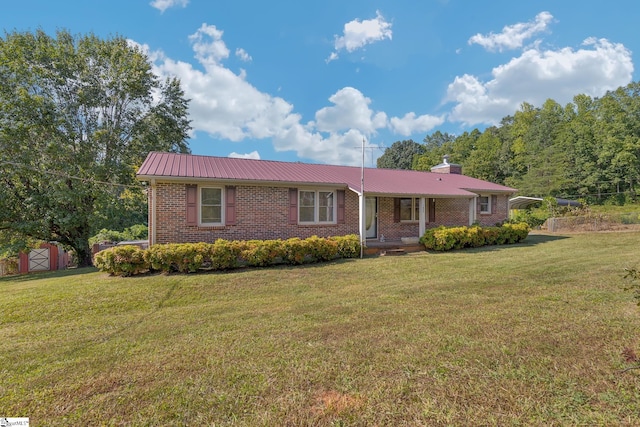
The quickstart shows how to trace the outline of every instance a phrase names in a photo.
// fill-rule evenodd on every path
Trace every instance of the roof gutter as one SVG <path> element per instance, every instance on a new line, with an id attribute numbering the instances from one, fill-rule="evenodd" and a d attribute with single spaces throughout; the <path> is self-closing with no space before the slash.
<path id="1" fill-rule="evenodd" d="M 140 181 L 147 181 L 156 180 L 157 182 L 178 183 L 196 183 L 215 182 L 239 184 L 262 185 L 267 186 L 271 185 L 286 186 L 297 186 L 336 187 L 345 188 L 347 187 L 351 189 L 349 185 L 345 183 L 335 182 L 311 182 L 289 181 L 248 180 L 244 179 L 226 178 L 212 178 L 190 177 L 177 177 L 167 176 L 145 175 L 137 175 L 136 179 Z"/>

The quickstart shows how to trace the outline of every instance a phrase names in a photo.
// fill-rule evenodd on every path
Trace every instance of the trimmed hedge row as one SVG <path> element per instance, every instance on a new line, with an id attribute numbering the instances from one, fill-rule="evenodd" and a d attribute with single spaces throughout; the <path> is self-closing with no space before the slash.
<path id="1" fill-rule="evenodd" d="M 490 245 L 497 245 L 518 243 L 527 237 L 530 230 L 529 224 L 523 222 L 514 224 L 510 223 L 506 223 L 500 226 L 488 227 L 472 226 L 468 227 L 464 226 L 458 227 L 440 227 L 427 230 L 420 239 L 420 243 L 424 245 L 428 250 L 444 251 L 448 250 L 457 249 L 478 247 Z"/>
<path id="2" fill-rule="evenodd" d="M 112 275 L 129 276 L 151 271 L 190 273 L 202 270 L 225 270 L 248 266 L 254 267 L 281 264 L 299 265 L 305 263 L 326 261 L 339 258 L 354 258 L 360 255 L 360 241 L 357 235 L 323 238 L 315 236 L 305 239 L 293 238 L 285 240 L 269 240 L 231 241 L 220 239 L 212 243 L 156 244 L 145 250 L 135 246 L 116 246 L 97 253 L 94 257 L 94 265 L 100 270 Z"/>

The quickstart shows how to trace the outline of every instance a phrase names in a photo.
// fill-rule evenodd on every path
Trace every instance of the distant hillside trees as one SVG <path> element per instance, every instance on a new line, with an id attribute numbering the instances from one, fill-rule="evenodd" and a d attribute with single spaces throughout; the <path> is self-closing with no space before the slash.
<path id="1" fill-rule="evenodd" d="M 518 188 L 522 195 L 545 197 L 579 198 L 595 203 L 614 200 L 619 203 L 635 199 L 640 179 L 640 83 L 634 82 L 610 92 L 597 99 L 583 94 L 575 96 L 572 102 L 564 106 L 549 98 L 540 108 L 524 102 L 512 116 L 504 117 L 497 126 L 491 126 L 481 131 L 477 129 L 455 136 L 438 131 L 426 136 L 420 150 L 416 147 L 400 150 L 403 140 L 393 144 L 381 157 L 384 167 L 404 168 L 410 163 L 412 169 L 427 170 L 441 162 L 443 154 L 448 154 L 451 162 L 462 164 L 464 174 Z"/>

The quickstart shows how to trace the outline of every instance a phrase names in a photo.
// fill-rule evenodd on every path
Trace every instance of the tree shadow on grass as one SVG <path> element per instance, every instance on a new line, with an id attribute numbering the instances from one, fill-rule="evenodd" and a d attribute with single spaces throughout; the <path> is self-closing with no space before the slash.
<path id="1" fill-rule="evenodd" d="M 510 246 L 533 246 L 541 244 L 570 238 L 570 236 L 562 235 L 537 234 L 536 234 L 529 234 L 523 241 L 513 245 L 507 245 Z"/>
<path id="2" fill-rule="evenodd" d="M 44 279 L 51 279 L 99 272 L 95 267 L 85 267 L 83 268 L 72 268 L 64 270 L 52 271 L 34 272 L 26 274 L 22 274 L 0 277 L 0 284 L 6 282 L 10 282 L 14 283 L 19 282 L 25 282 Z"/>

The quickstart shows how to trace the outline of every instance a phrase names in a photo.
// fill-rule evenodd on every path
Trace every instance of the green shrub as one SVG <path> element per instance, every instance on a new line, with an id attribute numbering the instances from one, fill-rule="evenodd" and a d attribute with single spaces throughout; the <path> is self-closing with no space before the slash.
<path id="1" fill-rule="evenodd" d="M 506 223 L 500 228 L 505 234 L 505 243 L 510 244 L 517 243 L 525 239 L 528 235 L 530 231 L 530 226 L 526 223 L 520 223 L 516 224 L 510 223 Z"/>
<path id="2" fill-rule="evenodd" d="M 285 241 L 279 240 L 228 241 L 220 238 L 214 243 L 157 244 L 144 251 L 136 246 L 117 246 L 96 254 L 94 263 L 98 268 L 111 274 L 124 275 L 138 274 L 147 271 L 190 273 L 200 270 L 225 270 L 244 266 L 261 267 L 284 263 L 298 265 L 307 262 L 318 262 L 331 260 L 337 258 L 356 258 L 360 252 L 360 243 L 357 235 L 326 238 L 314 236 L 307 239 L 292 238 Z"/>
<path id="3" fill-rule="evenodd" d="M 155 244 L 148 248 L 145 252 L 145 259 L 149 264 L 151 269 L 158 271 L 169 272 L 171 267 L 172 262 L 170 258 L 172 244 Z"/>
<path id="4" fill-rule="evenodd" d="M 336 242 L 337 246 L 337 256 L 340 258 L 356 258 L 360 256 L 361 249 L 361 245 L 359 236 L 352 234 L 353 235 L 337 236 L 331 237 L 328 239 Z"/>
<path id="5" fill-rule="evenodd" d="M 549 211 L 538 208 L 539 209 L 529 209 L 515 210 L 512 214 L 510 221 L 516 223 L 524 222 L 528 224 L 531 228 L 536 228 L 541 226 L 550 216 Z"/>
<path id="6" fill-rule="evenodd" d="M 426 230 L 424 234 L 420 239 L 420 243 L 424 245 L 428 249 L 440 251 L 452 250 L 456 244 L 453 233 L 449 233 L 449 228 L 443 226 L 439 226 L 441 227 Z"/>
<path id="7" fill-rule="evenodd" d="M 306 258 L 309 253 L 307 246 L 305 241 L 298 238 L 289 238 L 284 243 L 284 259 L 288 264 L 295 265 L 299 265 L 304 263 Z"/>
<path id="8" fill-rule="evenodd" d="M 19 259 L 16 257 L 10 257 L 6 258 L 0 258 L 0 274 L 1 276 L 3 271 L 7 275 L 17 274 L 19 271 Z"/>
<path id="9" fill-rule="evenodd" d="M 163 244 L 152 245 L 146 252 L 145 257 L 153 270 L 160 271 L 165 273 L 178 272 L 184 273 L 193 272 L 204 269 L 209 270 L 224 270 L 238 267 L 241 249 L 241 245 L 237 242 L 232 242 L 220 239 L 213 244 L 205 243 Z"/>
<path id="10" fill-rule="evenodd" d="M 420 243 L 424 245 L 426 249 L 431 250 L 442 251 L 472 247 L 478 247 L 488 245 L 495 245 L 510 244 L 519 242 L 526 238 L 530 230 L 528 223 L 522 223 L 514 224 L 508 223 L 500 226 L 488 227 L 473 226 L 469 227 L 448 227 L 442 226 L 437 228 L 426 230 L 424 234 L 420 239 Z"/>
<path id="11" fill-rule="evenodd" d="M 210 244 L 204 243 L 187 243 L 175 245 L 174 251 L 172 268 L 181 273 L 192 273 L 202 268 L 206 261 L 210 264 Z"/>
<path id="12" fill-rule="evenodd" d="M 320 238 L 317 236 L 313 236 L 305 239 L 305 245 L 308 255 L 317 262 L 333 260 L 338 256 L 338 243 L 330 239 Z"/>
<path id="13" fill-rule="evenodd" d="M 485 238 L 485 245 L 495 245 L 499 244 L 500 240 L 500 228 L 498 227 L 485 227 L 481 230 Z"/>
<path id="14" fill-rule="evenodd" d="M 282 261 L 285 255 L 284 252 L 283 242 L 280 240 L 267 240 L 263 241 L 259 240 L 249 240 L 240 245 L 241 247 L 240 255 L 242 260 L 249 266 L 259 266 L 257 267 L 273 265 Z"/>
<path id="15" fill-rule="evenodd" d="M 240 242 L 223 240 L 224 239 L 218 239 L 214 244 L 210 246 L 210 253 L 209 257 L 210 263 L 210 268 L 216 270 L 226 270 L 236 268 L 239 266 L 239 261 L 242 250 L 242 245 Z"/>
<path id="16" fill-rule="evenodd" d="M 184 273 L 197 271 L 205 266 L 211 266 L 211 244 L 203 243 L 185 243 L 183 244 L 164 244 L 154 245 L 146 251 L 145 258 L 153 270 L 160 271 L 165 273 L 176 272 Z"/>
<path id="17" fill-rule="evenodd" d="M 148 226 L 144 224 L 136 224 L 124 229 L 123 233 L 131 240 L 144 240 L 148 239 Z"/>
<path id="18" fill-rule="evenodd" d="M 461 249 L 469 246 L 469 238 L 467 231 L 469 227 L 463 226 L 459 227 L 453 227 L 448 230 L 450 235 L 447 240 L 453 240 L 453 249 Z"/>
<path id="19" fill-rule="evenodd" d="M 466 242 L 468 247 L 480 247 L 486 245 L 486 237 L 483 228 L 479 226 L 471 226 L 466 231 Z"/>
<path id="20" fill-rule="evenodd" d="M 96 235 L 89 238 L 89 244 L 91 245 L 102 242 L 118 242 L 132 240 L 144 240 L 148 238 L 148 227 L 142 223 L 126 228 L 122 231 L 103 229 L 100 230 Z"/>
<path id="21" fill-rule="evenodd" d="M 137 246 L 131 245 L 126 245 L 122 246 L 116 246 L 102 251 L 95 254 L 94 259 L 94 266 L 100 270 L 109 273 L 110 275 L 125 276 L 129 276 L 143 273 L 149 270 L 150 266 L 145 257 L 146 251 Z"/>

